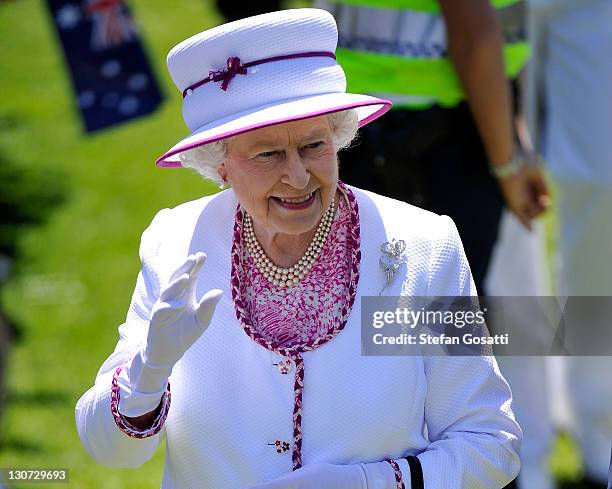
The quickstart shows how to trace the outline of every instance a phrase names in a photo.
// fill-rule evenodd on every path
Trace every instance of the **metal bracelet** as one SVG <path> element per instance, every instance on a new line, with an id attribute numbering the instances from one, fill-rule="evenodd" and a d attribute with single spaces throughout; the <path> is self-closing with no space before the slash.
<path id="1" fill-rule="evenodd" d="M 514 175 L 521 170 L 525 163 L 524 156 L 518 155 L 513 157 L 510 161 L 501 165 L 491 165 L 489 169 L 492 175 L 496 178 L 501 179 L 510 176 Z"/>

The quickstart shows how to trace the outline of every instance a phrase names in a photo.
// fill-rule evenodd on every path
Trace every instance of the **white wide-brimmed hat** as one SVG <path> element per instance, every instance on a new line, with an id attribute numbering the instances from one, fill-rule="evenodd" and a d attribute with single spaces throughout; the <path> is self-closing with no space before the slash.
<path id="1" fill-rule="evenodd" d="M 168 55 L 167 62 L 172 79 L 183 95 L 183 117 L 191 133 L 156 160 L 157 165 L 164 167 L 181 167 L 179 153 L 208 143 L 266 126 L 307 118 L 353 108 L 357 110 L 361 127 L 383 114 L 392 106 L 389 101 L 365 95 L 346 93 L 346 77 L 335 57 L 338 34 L 334 18 L 325 10 L 307 8 L 280 11 L 256 16 L 221 25 L 193 36 L 174 47 Z"/>

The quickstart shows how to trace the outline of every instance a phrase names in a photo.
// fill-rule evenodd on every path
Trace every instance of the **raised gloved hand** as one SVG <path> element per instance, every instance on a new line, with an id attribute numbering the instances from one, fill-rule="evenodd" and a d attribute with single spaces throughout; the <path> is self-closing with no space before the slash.
<path id="1" fill-rule="evenodd" d="M 341 465 L 336 465 L 327 463 L 311 464 L 273 480 L 252 487 L 249 489 L 396 489 L 396 483 L 393 470 L 387 462 L 376 462 L 376 463 Z"/>
<path id="2" fill-rule="evenodd" d="M 159 403 L 174 365 L 207 328 L 210 322 L 216 306 L 222 296 L 222 291 L 218 289 L 209 290 L 198 302 L 196 298 L 196 287 L 198 274 L 207 257 L 201 251 L 190 256 L 170 277 L 168 286 L 162 291 L 158 300 L 152 309 L 146 344 L 119 375 L 118 383 L 122 391 L 119 410 L 124 416 L 135 417 L 155 410 Z"/>

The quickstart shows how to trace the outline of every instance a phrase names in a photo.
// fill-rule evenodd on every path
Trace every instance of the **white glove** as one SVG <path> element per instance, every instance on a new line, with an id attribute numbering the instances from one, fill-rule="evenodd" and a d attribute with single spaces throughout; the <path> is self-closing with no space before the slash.
<path id="1" fill-rule="evenodd" d="M 308 465 L 281 477 L 252 487 L 249 489 L 396 489 L 396 482 L 392 467 L 386 462 L 377 462 L 364 464 L 338 465 L 323 463 Z"/>
<path id="2" fill-rule="evenodd" d="M 122 371 L 117 381 L 122 391 L 119 410 L 124 416 L 133 417 L 143 415 L 156 409 L 166 388 L 168 379 L 175 364 L 208 327 L 217 304 L 222 296 L 222 291 L 218 289 L 209 290 L 200 300 L 196 301 L 196 287 L 198 274 L 206 259 L 206 254 L 199 252 L 190 256 L 170 277 L 168 286 L 162 291 L 158 300 L 152 309 L 146 344 Z"/>

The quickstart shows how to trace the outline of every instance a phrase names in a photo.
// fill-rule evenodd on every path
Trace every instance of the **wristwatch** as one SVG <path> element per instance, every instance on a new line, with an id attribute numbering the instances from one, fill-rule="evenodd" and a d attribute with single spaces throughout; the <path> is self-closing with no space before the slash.
<path id="1" fill-rule="evenodd" d="M 491 173 L 495 178 L 500 179 L 517 174 L 521 169 L 524 166 L 525 162 L 523 155 L 519 154 L 515 154 L 509 161 L 503 164 L 499 165 L 490 165 L 489 169 Z"/>

